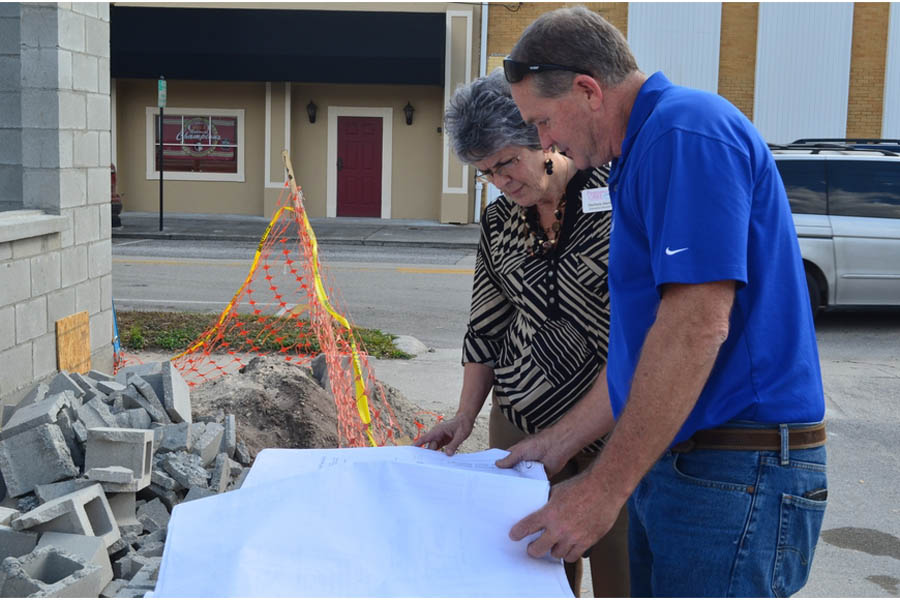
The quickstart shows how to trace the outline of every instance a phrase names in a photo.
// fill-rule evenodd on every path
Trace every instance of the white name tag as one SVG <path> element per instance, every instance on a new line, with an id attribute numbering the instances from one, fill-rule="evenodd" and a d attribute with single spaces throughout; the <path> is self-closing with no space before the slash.
<path id="1" fill-rule="evenodd" d="M 583 207 L 582 206 L 583 213 L 589 213 L 609 211 L 612 209 L 610 194 L 608 187 L 602 187 L 583 190 L 581 194 Z"/>

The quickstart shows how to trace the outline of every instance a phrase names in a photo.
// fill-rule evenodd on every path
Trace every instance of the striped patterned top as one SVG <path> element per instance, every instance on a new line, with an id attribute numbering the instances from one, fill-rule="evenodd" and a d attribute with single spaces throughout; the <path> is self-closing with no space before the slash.
<path id="1" fill-rule="evenodd" d="M 520 216 L 526 211 L 502 195 L 488 207 L 482 220 L 481 237 L 476 259 L 470 318 L 463 346 L 463 363 L 474 362 L 492 367 L 494 372 L 493 393 L 503 414 L 523 432 L 534 433 L 554 423 L 585 394 L 606 362 L 609 334 L 609 300 L 607 273 L 611 212 L 583 213 L 580 190 L 606 186 L 609 170 L 606 166 L 576 173 L 566 188 L 566 209 L 556 249 L 542 256 L 528 256 L 529 233 Z M 603 446 L 599 439 L 584 450 L 594 453 Z"/>

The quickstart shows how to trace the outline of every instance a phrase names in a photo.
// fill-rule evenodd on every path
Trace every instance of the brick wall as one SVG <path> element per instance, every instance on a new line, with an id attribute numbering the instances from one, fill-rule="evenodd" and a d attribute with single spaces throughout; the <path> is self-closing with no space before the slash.
<path id="1" fill-rule="evenodd" d="M 18 46 L 0 48 L 17 60 L 6 83 L 5 98 L 17 98 L 20 118 L 5 130 L 18 132 L 20 147 L 6 157 L 19 171 L 18 195 L 2 208 L 27 209 L 0 213 L 0 401 L 12 401 L 36 381 L 56 372 L 55 320 L 83 311 L 89 312 L 92 356 L 95 369 L 112 370 L 112 354 L 109 65 L 109 5 L 105 3 L 2 4 L 2 26 L 17 23 Z"/>
<path id="2" fill-rule="evenodd" d="M 758 19 L 758 3 L 723 3 L 722 7 L 718 93 L 730 101 L 752 121 L 753 118 Z"/>
<path id="3" fill-rule="evenodd" d="M 877 138 L 881 137 L 884 94 L 884 80 L 886 61 L 886 53 L 890 7 L 889 3 L 865 3 L 857 2 L 854 6 L 851 62 L 849 88 L 848 115 L 846 133 L 847 137 L 860 137 Z"/>
<path id="4" fill-rule="evenodd" d="M 489 71 L 491 64 L 498 65 L 502 63 L 502 58 L 507 56 L 525 28 L 541 14 L 563 7 L 581 5 L 600 14 L 627 36 L 627 18 L 628 4 L 623 2 L 592 2 L 580 3 L 576 2 L 556 3 L 538 2 L 536 3 L 509 3 L 503 4 L 491 3 L 489 9 L 488 56 L 501 59 L 489 62 Z"/>

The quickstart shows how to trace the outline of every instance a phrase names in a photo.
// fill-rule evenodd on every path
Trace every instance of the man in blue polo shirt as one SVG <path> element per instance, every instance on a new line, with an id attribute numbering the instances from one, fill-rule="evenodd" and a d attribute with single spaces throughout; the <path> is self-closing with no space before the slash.
<path id="1" fill-rule="evenodd" d="M 585 443 L 612 429 L 608 444 L 589 472 L 553 488 L 548 505 L 519 522 L 509 533 L 514 540 L 539 532 L 528 553 L 573 560 L 607 532 L 621 506 L 628 501 L 632 591 L 635 596 L 777 596 L 795 594 L 806 582 L 826 505 L 824 402 L 814 328 L 798 244 L 783 184 L 764 140 L 739 110 L 719 96 L 674 85 L 660 72 L 648 77 L 639 71 L 623 36 L 603 18 L 581 7 L 547 12 L 527 28 L 503 66 L 524 119 L 537 125 L 544 146 L 557 145 L 582 168 L 614 161 L 609 187 L 613 217 L 609 276 L 612 318 L 607 371 L 575 408 L 552 427 L 514 447 L 500 467 L 525 459 L 540 459 L 551 474 Z"/>

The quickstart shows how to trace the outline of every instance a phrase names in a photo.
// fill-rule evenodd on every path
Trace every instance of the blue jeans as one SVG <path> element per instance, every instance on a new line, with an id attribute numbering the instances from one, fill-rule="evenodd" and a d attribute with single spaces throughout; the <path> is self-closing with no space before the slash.
<path id="1" fill-rule="evenodd" d="M 784 457 L 780 451 L 754 451 L 696 450 L 686 453 L 666 452 L 637 486 L 629 501 L 629 547 L 632 597 L 784 597 L 797 593 L 807 581 L 827 501 L 805 498 L 804 494 L 827 487 L 825 446 L 812 449 L 789 450 Z"/>

